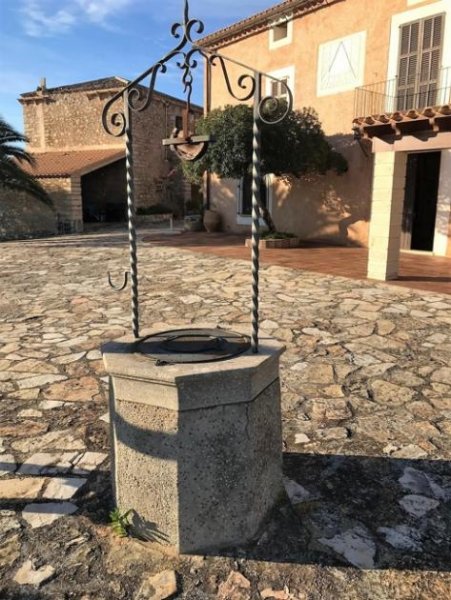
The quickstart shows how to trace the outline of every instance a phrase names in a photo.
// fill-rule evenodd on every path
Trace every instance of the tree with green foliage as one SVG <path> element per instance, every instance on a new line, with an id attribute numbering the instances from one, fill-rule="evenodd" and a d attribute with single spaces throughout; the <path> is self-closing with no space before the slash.
<path id="1" fill-rule="evenodd" d="M 47 193 L 36 178 L 22 169 L 21 163 L 34 164 L 34 160 L 33 156 L 17 144 L 22 144 L 27 142 L 27 138 L 16 130 L 0 117 L 0 189 L 14 190 L 20 192 L 25 192 L 48 205 L 52 207 L 52 201 Z"/>
<path id="2" fill-rule="evenodd" d="M 271 173 L 280 177 L 292 176 L 298 178 L 314 173 L 325 173 L 330 170 L 340 173 L 346 172 L 348 167 L 346 159 L 339 153 L 333 150 L 326 138 L 316 112 L 311 108 L 303 108 L 302 110 L 290 111 L 284 120 L 275 124 L 262 123 L 261 129 L 262 139 L 262 154 L 261 167 L 262 175 Z M 197 122 L 196 133 L 203 135 L 210 135 L 213 139 L 205 155 L 198 162 L 183 162 L 184 174 L 190 182 L 199 184 L 205 172 L 215 173 L 220 178 L 242 179 L 252 169 L 253 109 L 246 105 L 236 105 L 214 110 Z M 262 216 L 270 230 L 274 230 L 274 225 L 267 209 L 261 205 Z M 286 108 L 282 106 L 279 110 Z"/>

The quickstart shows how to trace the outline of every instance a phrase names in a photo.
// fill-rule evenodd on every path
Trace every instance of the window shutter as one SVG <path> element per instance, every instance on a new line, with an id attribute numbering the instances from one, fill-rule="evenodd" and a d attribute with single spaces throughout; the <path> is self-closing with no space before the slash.
<path id="1" fill-rule="evenodd" d="M 411 108 L 422 108 L 436 103 L 439 84 L 441 59 L 442 51 L 444 18 L 442 14 L 402 26 L 401 31 L 400 53 L 398 74 L 397 105 L 397 110 L 407 110 Z"/>
<path id="2" fill-rule="evenodd" d="M 423 39 L 421 61 L 421 66 L 418 85 L 419 99 L 418 106 L 421 108 L 436 104 L 437 92 L 439 85 L 439 77 L 443 31 L 443 18 L 442 15 L 427 19 L 423 23 Z"/>
<path id="3" fill-rule="evenodd" d="M 401 42 L 398 81 L 398 95 L 397 110 L 406 110 L 412 102 L 415 91 L 415 84 L 417 69 L 418 68 L 420 23 L 416 22 L 401 27 Z"/>

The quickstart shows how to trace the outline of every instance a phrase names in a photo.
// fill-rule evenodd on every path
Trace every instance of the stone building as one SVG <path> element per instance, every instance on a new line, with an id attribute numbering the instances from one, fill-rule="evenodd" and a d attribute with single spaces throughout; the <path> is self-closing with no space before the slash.
<path id="1" fill-rule="evenodd" d="M 383 279 L 396 277 L 400 248 L 405 251 L 422 251 L 451 256 L 451 132 L 451 3 L 447 0 L 287 0 L 204 38 L 198 44 L 285 81 L 293 92 L 295 109 L 313 106 L 332 145 L 349 159 L 349 172 L 343 175 L 329 174 L 304 180 L 287 181 L 268 175 L 266 199 L 278 230 L 293 232 L 306 240 L 320 240 L 335 244 L 354 244 L 370 247 L 369 276 Z M 210 187 L 210 205 L 220 211 L 226 230 L 246 231 L 250 224 L 249 190 L 243 181 L 212 179 Z M 219 70 L 212 68 L 206 111 L 233 103 Z M 280 96 L 284 90 L 267 79 L 263 83 L 263 93 Z M 237 85 L 240 70 L 231 69 L 231 81 Z"/>
<path id="2" fill-rule="evenodd" d="M 29 140 L 28 150 L 35 155 L 36 165 L 30 170 L 50 193 L 57 211 L 61 230 L 66 231 L 82 231 L 84 222 L 124 221 L 126 213 L 125 139 L 107 134 L 102 128 L 101 115 L 106 102 L 129 83 L 119 76 L 47 89 L 44 79 L 36 91 L 21 94 L 19 101 L 23 106 L 25 133 Z M 176 160 L 170 151 L 162 146 L 162 139 L 167 138 L 175 127 L 180 125 L 185 105 L 184 101 L 159 92 L 154 92 L 152 103 L 146 110 L 132 115 L 135 194 L 137 208 L 162 203 L 168 205 L 176 212 L 183 210 L 183 201 L 190 198 L 190 187 L 184 182 L 179 170 L 174 168 Z M 196 105 L 192 109 L 195 116 L 202 114 L 202 109 Z"/>

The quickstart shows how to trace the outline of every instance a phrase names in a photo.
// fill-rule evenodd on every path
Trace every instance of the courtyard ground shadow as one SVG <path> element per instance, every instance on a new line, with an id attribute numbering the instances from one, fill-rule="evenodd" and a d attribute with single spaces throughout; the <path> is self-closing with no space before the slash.
<path id="1" fill-rule="evenodd" d="M 411 460 L 377 456 L 329 455 L 284 453 L 283 468 L 288 498 L 275 508 L 258 540 L 248 546 L 208 554 L 216 556 L 231 556 L 263 561 L 336 566 L 353 566 L 366 569 L 399 569 L 451 571 L 451 462 L 436 460 Z M 138 452 L 165 460 L 177 460 L 179 471 L 184 469 L 185 455 L 167 456 L 166 433 L 147 431 L 148 441 L 145 448 L 136 446 Z M 196 500 L 182 491 L 179 497 L 179 518 L 181 522 L 191 514 L 190 504 Z M 127 431 L 126 439 L 128 444 L 133 443 L 133 430 L 141 429 L 124 421 L 119 428 Z M 153 524 L 148 538 L 155 540 L 155 524 Z M 177 430 L 183 429 L 183 411 Z M 260 494 L 257 481 L 254 494 Z"/>

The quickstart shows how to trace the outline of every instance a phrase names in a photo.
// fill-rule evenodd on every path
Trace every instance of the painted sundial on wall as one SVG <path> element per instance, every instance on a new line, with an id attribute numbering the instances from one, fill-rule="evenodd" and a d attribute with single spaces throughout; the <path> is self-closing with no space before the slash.
<path id="1" fill-rule="evenodd" d="M 364 64 L 365 32 L 360 32 L 356 34 L 322 44 L 319 49 L 318 78 L 318 96 L 324 95 L 333 94 L 355 88 L 363 84 Z"/>

